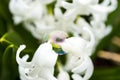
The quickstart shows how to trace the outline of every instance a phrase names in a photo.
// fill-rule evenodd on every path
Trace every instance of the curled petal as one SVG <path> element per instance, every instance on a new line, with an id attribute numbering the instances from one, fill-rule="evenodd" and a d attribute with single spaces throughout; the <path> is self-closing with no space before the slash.
<path id="1" fill-rule="evenodd" d="M 54 10 L 56 18 L 60 18 L 64 15 L 63 14 L 59 7 L 56 7 Z"/>
<path id="2" fill-rule="evenodd" d="M 54 68 L 57 58 L 58 55 L 52 50 L 52 45 L 48 42 L 49 43 L 44 43 L 40 45 L 40 46 L 35 53 L 31 62 L 27 62 L 28 56 L 25 56 L 21 59 L 19 56 L 20 52 L 25 48 L 25 45 L 21 45 L 18 49 L 17 52 L 16 59 L 19 65 L 19 70 L 21 79 L 24 80 L 45 80 L 43 79 L 47 80 L 45 79 L 50 80 L 58 80 L 53 76 L 54 70 Z"/>
<path id="3" fill-rule="evenodd" d="M 26 60 L 27 60 L 29 56 L 27 55 L 22 58 L 19 57 L 20 53 L 26 46 L 24 45 L 20 45 L 20 46 L 17 51 L 16 57 L 17 63 L 21 66 L 26 67 L 30 67 L 31 66 L 31 62 L 26 62 Z"/>
<path id="4" fill-rule="evenodd" d="M 73 68 L 72 71 L 74 73 L 83 73 L 87 68 L 89 64 L 89 59 L 85 58 L 84 59 L 81 63 L 79 63 L 77 67 Z"/>
<path id="5" fill-rule="evenodd" d="M 88 56 L 85 61 L 82 61 L 84 62 L 78 65 L 80 66 L 75 67 L 77 68 L 72 69 L 72 72 L 76 74 L 80 74 L 78 75 L 83 74 L 84 74 L 83 79 L 84 80 L 88 80 L 92 75 L 93 71 L 94 67 L 93 69 L 93 64 L 90 58 Z"/>
<path id="6" fill-rule="evenodd" d="M 91 78 L 90 77 L 92 76 L 94 69 L 94 68 L 93 64 L 90 58 L 89 59 L 89 64 L 87 69 L 83 78 L 85 79 L 83 80 L 87 80 Z"/>
<path id="7" fill-rule="evenodd" d="M 94 12 L 97 12 L 103 14 L 103 13 L 106 14 L 107 12 L 107 14 L 113 11 L 117 8 L 117 0 L 105 0 L 101 3 L 103 4 L 98 5 L 90 6 L 92 11 Z M 110 5 L 109 6 L 109 4 L 110 4 Z M 97 14 L 98 13 L 96 13 L 96 14 Z"/>
<path id="8" fill-rule="evenodd" d="M 87 27 L 82 28 L 87 31 L 90 35 L 90 40 L 86 47 L 87 51 L 87 54 L 90 56 L 92 54 L 93 48 L 95 45 L 95 39 L 94 35 L 91 30 Z"/>
<path id="9" fill-rule="evenodd" d="M 71 3 L 70 3 L 63 1 L 62 0 L 61 6 L 65 8 L 65 9 L 69 9 L 73 7 L 72 6 Z"/>
<path id="10" fill-rule="evenodd" d="M 73 74 L 72 76 L 73 80 L 83 80 L 83 78 L 78 74 Z"/>
<path id="11" fill-rule="evenodd" d="M 100 4 L 104 6 L 105 6 L 109 5 L 110 1 L 111 0 L 105 0 Z"/>

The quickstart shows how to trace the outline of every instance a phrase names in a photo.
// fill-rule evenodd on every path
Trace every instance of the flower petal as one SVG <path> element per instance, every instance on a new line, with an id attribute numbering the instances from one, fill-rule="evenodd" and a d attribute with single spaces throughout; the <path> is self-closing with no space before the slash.
<path id="1" fill-rule="evenodd" d="M 88 66 L 89 64 L 89 58 L 88 60 L 86 56 L 82 62 L 78 64 L 78 66 L 72 69 L 72 72 L 75 73 L 82 73 L 88 68 L 86 67 L 90 67 Z"/>
<path id="2" fill-rule="evenodd" d="M 22 59 L 19 57 L 20 53 L 26 46 L 24 45 L 20 45 L 20 46 L 17 51 L 16 57 L 17 63 L 21 66 L 26 67 L 30 67 L 31 63 L 32 62 L 26 62 L 26 60 L 27 60 L 29 56 L 27 55 L 22 58 Z"/>
<path id="3" fill-rule="evenodd" d="M 57 79 L 60 80 L 70 80 L 69 74 L 65 71 L 61 71 L 58 75 Z"/>
<path id="4" fill-rule="evenodd" d="M 84 50 L 88 42 L 82 38 L 80 37 L 70 37 L 72 38 L 65 39 L 65 40 L 61 45 L 62 49 L 67 53 L 72 53 L 76 55 L 77 56 L 83 55 L 84 54 L 83 50 Z M 74 46 L 74 47 L 73 48 L 73 46 Z"/>
<path id="5" fill-rule="evenodd" d="M 83 78 L 78 74 L 73 74 L 72 76 L 73 80 L 83 80 Z"/>
<path id="6" fill-rule="evenodd" d="M 90 58 L 89 59 L 89 64 L 84 76 L 83 79 L 86 80 L 90 79 L 91 75 L 92 76 L 94 69 L 93 64 Z"/>
<path id="7" fill-rule="evenodd" d="M 55 65 L 57 58 L 58 54 L 55 53 L 52 49 L 52 45 L 49 43 L 43 43 L 43 45 L 42 43 L 38 49 L 37 49 L 33 57 L 33 58 L 32 62 L 40 66 L 54 67 L 53 66 Z"/>

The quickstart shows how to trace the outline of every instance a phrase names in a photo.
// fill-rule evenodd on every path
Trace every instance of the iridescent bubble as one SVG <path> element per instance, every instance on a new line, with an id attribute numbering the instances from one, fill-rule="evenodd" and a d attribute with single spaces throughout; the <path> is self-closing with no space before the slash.
<path id="1" fill-rule="evenodd" d="M 66 54 L 62 49 L 60 45 L 62 43 L 63 43 L 68 36 L 67 33 L 66 33 L 63 31 L 55 31 L 51 33 L 50 36 L 50 41 L 55 52 L 59 54 L 60 55 Z"/>
<path id="2" fill-rule="evenodd" d="M 64 42 L 64 40 L 68 37 L 67 33 L 66 33 L 63 31 L 55 31 L 51 33 L 50 36 L 50 42 L 52 42 L 58 44 Z"/>

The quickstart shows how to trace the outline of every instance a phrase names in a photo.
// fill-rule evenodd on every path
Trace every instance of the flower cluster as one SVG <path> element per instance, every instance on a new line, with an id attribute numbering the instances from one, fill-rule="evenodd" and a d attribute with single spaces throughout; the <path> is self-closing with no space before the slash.
<path id="1" fill-rule="evenodd" d="M 71 71 L 73 74 L 72 76 L 74 80 L 78 77 L 78 79 L 87 80 L 91 77 L 93 70 L 93 65 L 91 60 L 89 56 L 91 53 L 93 46 L 94 42 L 94 37 L 90 30 L 86 28 L 84 29 L 89 32 L 90 36 L 90 41 L 88 41 L 86 40 L 81 37 L 73 37 L 67 38 L 67 34 L 64 32 L 60 31 L 56 31 L 51 33 L 48 42 L 46 42 L 40 45 L 40 46 L 35 53 L 31 62 L 27 62 L 28 56 L 29 55 L 26 55 L 22 58 L 19 57 L 20 53 L 25 47 L 25 45 L 21 45 L 17 52 L 17 54 L 16 58 L 19 65 L 19 71 L 21 75 L 21 79 L 24 80 L 57 80 L 53 75 L 54 71 L 54 67 L 57 60 L 58 55 L 68 54 L 67 55 L 67 60 L 65 65 L 64 66 L 60 63 L 59 62 L 58 68 L 60 73 L 58 75 L 58 80 L 63 80 L 63 77 L 68 80 L 69 80 L 69 76 L 67 72 Z M 84 74 L 84 77 L 82 78 L 81 74 Z M 62 74 L 66 74 L 68 76 L 66 76 Z M 86 50 L 88 51 L 83 51 Z"/>
<path id="2" fill-rule="evenodd" d="M 24 80 L 70 80 L 70 77 L 68 72 L 72 72 L 72 76 L 71 74 L 73 80 L 88 80 L 91 76 L 93 72 L 93 65 L 91 60 L 90 57 L 97 43 L 112 30 L 111 26 L 106 27 L 105 22 L 107 19 L 108 14 L 116 9 L 117 5 L 117 0 L 102 0 L 104 1 L 98 0 L 10 0 L 10 2 L 9 6 L 10 10 L 13 15 L 13 19 L 15 24 L 23 23 L 26 29 L 30 31 L 35 38 L 39 39 L 44 41 L 44 37 L 47 36 L 47 42 L 41 44 L 40 46 L 35 53 L 31 62 L 27 62 L 28 56 L 29 55 L 26 55 L 22 58 L 19 57 L 20 52 L 25 48 L 25 45 L 21 45 L 17 52 L 17 54 L 16 58 L 19 65 L 19 70 L 21 79 Z M 62 65 L 57 59 L 59 55 L 66 55 L 67 57 L 66 64 Z M 59 70 L 58 77 L 54 77 L 54 68 L 56 63 L 58 63 L 58 66 L 57 64 Z"/>

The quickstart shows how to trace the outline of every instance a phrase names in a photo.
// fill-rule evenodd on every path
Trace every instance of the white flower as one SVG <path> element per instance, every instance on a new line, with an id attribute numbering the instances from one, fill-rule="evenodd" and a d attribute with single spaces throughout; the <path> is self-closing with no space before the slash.
<path id="1" fill-rule="evenodd" d="M 57 20 L 56 23 L 56 29 L 58 30 L 62 30 L 66 32 L 74 32 L 74 28 L 73 25 L 74 25 L 73 21 L 74 17 L 73 19 L 74 14 L 72 17 L 70 14 L 63 14 L 61 9 L 59 8 L 61 7 L 55 7 L 54 11 L 56 20 Z M 69 17 L 69 18 L 68 19 L 68 17 Z"/>
<path id="2" fill-rule="evenodd" d="M 106 21 L 108 14 L 113 11 L 117 8 L 117 0 L 104 0 L 103 2 L 97 5 L 98 4 L 91 6 L 91 12 L 92 10 L 91 14 L 92 13 L 95 20 L 99 22 L 101 20 L 102 21 Z"/>
<path id="3" fill-rule="evenodd" d="M 51 32 L 55 30 L 61 30 L 66 32 L 70 32 L 73 33 L 73 36 L 77 36 L 82 33 L 83 29 L 81 28 L 85 26 L 80 25 L 85 23 L 76 24 L 76 23 L 79 19 L 78 15 L 79 16 L 81 17 L 79 18 L 83 18 L 80 16 L 85 15 L 92 15 L 91 20 L 89 20 L 90 24 L 95 29 L 95 31 L 93 30 L 95 33 L 96 35 L 97 31 L 96 30 L 98 29 L 100 29 L 100 32 L 97 34 L 101 33 L 105 33 L 105 35 L 109 33 L 110 32 L 110 28 L 106 28 L 104 23 L 107 18 L 107 15 L 114 10 L 117 6 L 117 0 L 105 0 L 101 2 L 103 3 L 99 3 L 99 0 L 72 0 L 72 2 L 71 3 L 66 1 L 67 0 L 56 0 L 56 2 L 53 6 L 56 6 L 52 9 L 53 8 L 49 9 L 48 10 L 47 5 L 55 1 L 55 0 L 36 0 L 32 1 L 28 0 L 10 0 L 10 2 L 9 6 L 10 10 L 13 15 L 14 20 L 15 24 L 17 24 L 21 22 L 23 22 L 26 28 L 27 29 L 31 32 L 34 37 L 38 39 L 43 39 L 45 33 L 45 35 L 47 35 Z M 100 38 L 105 37 L 102 35 L 100 35 Z M 54 12 L 50 14 L 49 15 L 49 11 Z M 66 10 L 63 10 L 64 8 Z M 104 31 L 108 30 L 107 31 L 107 32 Z M 84 34 L 86 35 L 85 32 Z M 63 9 L 61 9 L 62 7 Z M 104 29 L 106 30 L 103 30 Z"/>
<path id="4" fill-rule="evenodd" d="M 39 0 L 33 0 L 35 1 L 29 0 L 10 0 L 10 2 L 9 7 L 12 14 L 14 14 L 13 18 L 15 23 L 16 24 L 17 24 L 23 21 L 32 21 L 41 19 L 44 14 L 46 14 L 46 9 L 45 5 L 47 5 L 47 4 L 52 2 L 54 0 L 43 0 L 45 1 Z"/>
<path id="5" fill-rule="evenodd" d="M 98 22 L 94 20 L 95 21 L 90 21 L 90 25 L 89 23 L 85 21 L 85 19 L 80 17 L 80 19 L 79 17 L 76 23 L 76 26 L 78 26 L 76 30 L 76 35 L 80 34 L 81 33 L 83 38 L 87 39 L 88 41 L 89 37 L 89 34 L 87 33 L 83 30 L 81 29 L 85 27 L 86 27 L 90 29 L 95 37 L 95 38 L 96 42 L 95 40 L 96 46 L 100 40 L 111 32 L 112 28 L 110 25 L 108 26 L 107 27 L 103 21 L 102 22 L 100 21 Z"/>
<path id="6" fill-rule="evenodd" d="M 93 65 L 91 59 L 89 57 L 91 54 L 93 50 L 93 46 L 95 45 L 95 40 L 93 35 L 91 31 L 87 28 L 84 28 L 87 30 L 90 35 L 90 41 L 88 41 L 80 37 L 72 37 L 67 39 L 66 38 L 64 42 L 60 44 L 62 49 L 67 53 L 67 60 L 66 64 L 64 68 L 65 68 L 65 70 L 74 72 L 72 73 L 74 74 L 80 74 L 80 75 L 84 74 L 83 78 L 81 77 L 83 79 L 78 79 L 81 80 L 88 80 L 91 76 L 93 72 Z"/>
<path id="7" fill-rule="evenodd" d="M 86 41 L 78 37 L 71 37 L 73 38 L 69 38 L 65 40 L 61 46 L 63 50 L 67 53 L 67 61 L 65 66 L 65 70 L 70 71 L 74 72 L 73 73 L 73 75 L 75 74 L 79 74 L 79 76 L 83 79 L 78 78 L 80 79 L 74 79 L 74 77 L 72 78 L 75 80 L 88 80 L 91 76 L 93 72 L 93 65 L 91 59 L 90 60 L 89 55 L 92 53 L 89 53 L 89 49 L 93 50 L 91 49 L 93 48 L 92 45 L 88 47 L 87 46 L 92 43 L 89 43 Z M 83 78 L 81 75 L 83 75 L 84 74 Z"/>
<path id="8" fill-rule="evenodd" d="M 86 56 L 82 57 L 81 56 L 80 60 L 76 61 L 77 62 L 73 65 L 77 64 L 76 65 L 72 70 L 73 74 L 72 76 L 73 80 L 89 80 L 93 73 L 94 68 L 93 65 L 92 61 L 91 61 L 90 57 Z M 80 78 L 76 79 L 78 77 L 75 77 L 75 74 L 79 76 L 79 77 Z M 83 75 L 85 76 L 80 76 Z"/>
<path id="9" fill-rule="evenodd" d="M 67 62 L 65 66 L 58 65 L 59 69 L 58 80 L 66 79 L 66 80 L 70 80 L 70 79 L 69 75 L 67 71 L 72 71 L 73 73 L 73 79 L 76 80 L 74 76 L 75 74 L 79 74 L 79 75 L 82 79 L 80 80 L 87 80 L 91 77 L 93 70 L 93 65 L 90 58 L 88 57 L 91 55 L 93 46 L 94 44 L 94 38 L 91 32 L 88 28 L 85 28 L 85 29 L 90 35 L 90 41 L 85 40 L 80 37 L 75 37 L 67 38 L 68 35 L 65 32 L 61 31 L 56 31 L 50 34 L 50 36 L 48 42 L 46 43 L 41 44 L 40 46 L 35 53 L 33 57 L 31 62 L 27 62 L 28 56 L 29 55 L 25 55 L 25 56 L 21 58 L 19 57 L 20 53 L 25 47 L 25 45 L 21 45 L 19 49 L 17 51 L 16 59 L 19 65 L 19 69 L 20 75 L 21 80 L 57 80 L 53 75 L 54 73 L 54 66 L 55 66 L 58 54 L 61 55 L 68 53 L 67 56 Z M 80 75 L 84 74 L 84 76 L 83 77 Z M 60 49 L 61 48 L 63 49 Z M 56 50 L 57 49 L 59 50 Z"/>
<path id="10" fill-rule="evenodd" d="M 78 53 L 83 53 L 84 55 L 84 53 L 88 53 L 86 54 L 90 56 L 93 50 L 93 48 L 95 44 L 95 39 L 94 35 L 91 30 L 87 27 L 84 27 L 83 30 L 87 33 L 89 34 L 89 40 L 87 40 L 81 37 L 72 37 L 65 39 L 65 41 L 61 44 L 60 44 L 62 48 L 66 53 L 66 50 L 68 54 L 70 52 L 73 53 L 77 53 L 79 54 L 80 57 L 80 55 L 83 55 Z M 83 50 L 88 49 L 85 51 Z M 75 45 L 74 47 L 72 46 Z M 78 55 L 76 54 L 77 57 Z"/>
<path id="11" fill-rule="evenodd" d="M 51 15 L 47 15 L 45 16 L 44 16 L 42 20 L 38 20 L 31 22 L 24 22 L 25 28 L 30 31 L 35 38 L 39 39 L 43 39 L 44 37 L 44 35 L 49 35 L 49 33 L 50 33 L 56 29 L 55 22 L 55 20 L 53 16 Z"/>
<path id="12" fill-rule="evenodd" d="M 62 64 L 58 64 L 58 68 L 59 72 L 58 76 L 58 80 L 64 80 L 62 79 L 69 80 L 70 80 L 69 75 L 67 72 L 71 71 L 73 74 L 72 73 L 72 78 L 75 80 L 88 80 L 91 76 L 93 72 L 93 66 L 92 62 L 90 58 L 91 52 L 92 54 L 94 43 L 95 45 L 95 40 L 93 35 L 91 31 L 86 27 L 84 27 L 84 30 L 90 34 L 89 37 L 90 35 L 90 41 L 88 41 L 84 39 L 81 37 L 73 37 L 67 38 L 67 34 L 64 33 L 66 32 L 61 31 L 57 31 L 53 32 L 50 34 L 50 38 L 49 42 L 53 43 L 53 45 L 54 43 L 53 48 L 58 48 L 60 49 L 61 47 L 64 52 L 64 53 L 62 52 L 62 54 L 58 51 L 58 54 L 62 55 L 64 54 L 65 53 L 67 53 L 66 55 L 67 57 L 67 61 L 65 65 L 65 66 L 60 65 Z M 77 77 L 73 75 L 78 75 L 79 77 L 80 78 L 76 79 Z M 83 77 L 81 76 L 84 75 Z"/>
<path id="13" fill-rule="evenodd" d="M 96 43 L 97 43 L 104 37 L 110 33 L 112 29 L 112 26 L 108 25 L 107 27 L 104 22 L 100 22 L 92 21 L 91 22 L 92 29 L 96 37 Z"/>
<path id="14" fill-rule="evenodd" d="M 96 4 L 98 1 L 99 0 L 72 0 L 72 3 L 67 2 L 66 0 L 62 0 L 61 5 L 60 6 L 64 7 L 67 11 L 67 12 L 71 11 L 76 13 L 72 13 L 75 15 L 79 15 L 77 14 L 84 15 L 89 15 L 90 13 L 89 6 Z"/>
<path id="15" fill-rule="evenodd" d="M 49 43 L 44 43 L 43 45 L 42 43 L 35 53 L 31 62 L 27 62 L 28 56 L 29 55 L 27 55 L 22 58 L 19 57 L 20 53 L 25 47 L 25 45 L 21 45 L 19 49 L 17 50 L 17 54 L 16 59 L 19 65 L 19 69 L 20 75 L 22 80 L 42 80 L 40 79 L 47 80 L 45 79 L 50 80 L 56 80 L 56 79 L 53 75 L 54 71 L 54 67 L 57 59 L 58 54 L 55 53 L 52 49 L 52 45 Z"/>
<path id="16" fill-rule="evenodd" d="M 92 14 L 95 20 L 96 19 L 97 20 L 99 16 L 99 20 L 100 19 L 102 15 L 102 20 L 106 20 L 106 18 L 108 14 L 109 13 L 116 9 L 117 5 L 117 0 L 105 0 L 101 3 L 99 5 L 98 1 L 100 0 L 71 0 L 74 2 L 70 3 L 65 0 L 62 0 L 61 5 L 59 5 L 66 9 L 67 12 L 71 12 L 73 14 L 70 14 L 75 16 L 76 15 L 88 15 Z"/>
<path id="17" fill-rule="evenodd" d="M 91 48 L 92 51 L 93 46 L 92 48 L 92 45 L 90 48 L 90 46 L 87 48 L 86 46 L 90 44 L 91 43 L 87 43 L 89 42 L 83 40 L 78 37 L 74 37 L 66 39 L 64 43 L 61 45 L 63 50 L 67 53 L 67 61 L 65 66 L 65 70 L 70 71 L 74 72 L 73 73 L 73 75 L 75 74 L 79 74 L 79 76 L 83 79 L 78 78 L 80 79 L 74 79 L 74 77 L 72 78 L 75 80 L 88 80 L 91 76 L 93 72 L 93 65 L 91 59 L 90 60 L 89 55 L 92 53 L 90 53 L 86 50 L 90 50 L 88 49 Z M 83 78 L 81 75 L 83 75 L 84 74 Z"/>
<path id="18" fill-rule="evenodd" d="M 26 55 L 21 58 L 19 57 L 20 53 L 25 47 L 25 45 L 21 45 L 17 51 L 16 59 L 19 65 L 19 69 L 20 75 L 21 80 L 58 80 L 56 79 L 61 80 L 65 79 L 66 80 L 70 80 L 69 74 L 68 71 L 70 71 L 74 74 L 72 74 L 72 79 L 75 80 L 88 80 L 91 76 L 93 72 L 93 66 L 92 61 L 90 58 L 95 47 L 98 42 L 111 31 L 111 27 L 106 27 L 105 22 L 109 13 L 113 11 L 117 6 L 117 0 L 103 0 L 100 4 L 99 0 L 71 0 L 71 3 L 66 0 L 56 0 L 57 1 L 55 3 L 51 4 L 50 3 L 54 2 L 55 0 L 14 0 L 10 0 L 10 4 L 9 6 L 10 10 L 13 15 L 14 23 L 17 24 L 23 22 L 26 29 L 29 30 L 34 37 L 40 40 L 44 40 L 44 37 L 47 36 L 47 41 L 49 42 L 46 42 L 40 45 L 40 46 L 35 53 L 31 61 L 32 62 L 27 62 L 27 61 L 29 57 L 30 56 Z M 57 61 L 57 59 L 58 55 L 62 55 L 66 53 L 67 59 L 65 66 L 62 65 L 60 69 L 59 70 L 58 77 L 56 78 L 53 76 L 54 72 L 54 67 Z M 85 19 L 84 16 L 88 16 L 89 20 Z M 48 8 L 49 4 L 55 7 L 53 8 L 49 6 Z M 70 34 L 68 33 L 72 33 L 72 37 L 68 35 Z M 50 11 L 51 13 L 48 12 Z"/>

